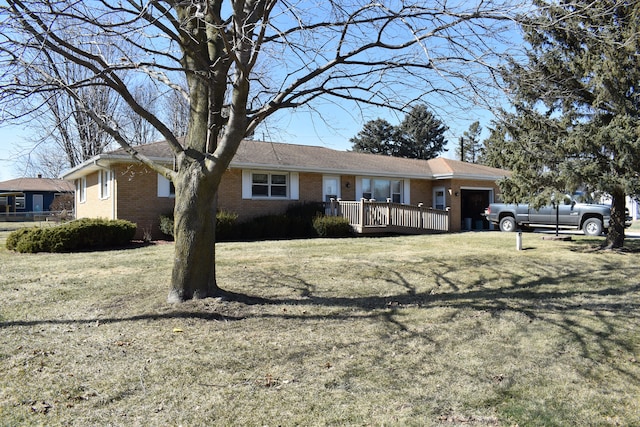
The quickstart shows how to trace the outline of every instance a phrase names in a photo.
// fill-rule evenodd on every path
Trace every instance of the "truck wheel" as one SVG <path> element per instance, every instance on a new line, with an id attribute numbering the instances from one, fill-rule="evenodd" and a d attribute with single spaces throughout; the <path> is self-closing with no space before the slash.
<path id="1" fill-rule="evenodd" d="M 597 236 L 601 235 L 603 230 L 602 221 L 597 218 L 588 218 L 583 224 L 583 230 L 585 235 L 592 236 Z"/>
<path id="2" fill-rule="evenodd" d="M 516 226 L 515 219 L 512 217 L 508 216 L 501 218 L 499 225 L 501 231 L 504 232 L 513 232 L 516 230 Z"/>

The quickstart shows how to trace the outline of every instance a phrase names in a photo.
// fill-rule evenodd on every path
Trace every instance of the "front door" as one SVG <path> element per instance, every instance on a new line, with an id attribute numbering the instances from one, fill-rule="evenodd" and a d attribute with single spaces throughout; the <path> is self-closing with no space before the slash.
<path id="1" fill-rule="evenodd" d="M 340 198 L 340 187 L 339 185 L 340 181 L 340 177 L 336 176 L 323 176 L 323 200 L 325 203 L 325 213 L 329 215 L 331 208 L 331 199 L 336 199 Z"/>
<path id="2" fill-rule="evenodd" d="M 43 195 L 41 194 L 34 194 L 32 199 L 33 203 L 32 207 L 34 212 L 42 212 L 43 210 Z"/>
<path id="3" fill-rule="evenodd" d="M 323 199 L 326 203 L 330 202 L 331 198 L 335 199 L 340 198 L 340 188 L 339 186 L 340 178 L 336 176 L 323 176 Z"/>

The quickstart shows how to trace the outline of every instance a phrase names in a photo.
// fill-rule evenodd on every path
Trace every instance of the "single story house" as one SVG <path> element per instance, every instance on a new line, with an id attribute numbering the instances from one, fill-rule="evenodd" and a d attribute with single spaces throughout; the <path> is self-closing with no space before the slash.
<path id="1" fill-rule="evenodd" d="M 218 195 L 218 209 L 238 214 L 240 221 L 267 214 L 282 213 L 293 203 L 328 201 L 332 198 L 346 200 L 374 199 L 412 205 L 420 204 L 438 209 L 450 209 L 450 231 L 488 227 L 481 215 L 498 190 L 496 181 L 507 174 L 505 170 L 443 158 L 438 158 L 427 161 L 329 149 L 324 147 L 245 140 L 241 144 L 221 182 Z M 76 217 L 99 217 L 129 220 L 138 223 L 138 232 L 159 236 L 159 215 L 170 213 L 173 208 L 174 188 L 167 179 L 134 160 L 123 149 L 99 155 L 64 173 L 63 178 L 76 184 Z M 173 154 L 165 141 L 135 147 L 139 152 L 154 160 L 170 166 L 174 163 Z"/>
<path id="2" fill-rule="evenodd" d="M 36 216 L 47 212 L 73 208 L 71 201 L 74 193 L 74 187 L 73 183 L 59 179 L 44 178 L 40 175 L 36 178 L 19 178 L 0 182 L 0 219 L 21 218 Z M 69 202 L 65 204 L 63 200 L 66 196 Z M 53 203 L 58 200 L 61 203 Z"/>

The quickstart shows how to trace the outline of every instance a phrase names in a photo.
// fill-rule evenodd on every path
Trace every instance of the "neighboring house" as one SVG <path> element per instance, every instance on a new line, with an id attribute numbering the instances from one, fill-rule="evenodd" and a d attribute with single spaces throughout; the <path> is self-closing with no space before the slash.
<path id="1" fill-rule="evenodd" d="M 438 209 L 450 208 L 451 222 L 450 231 L 488 227 L 482 220 L 482 214 L 498 190 L 496 180 L 508 174 L 503 170 L 442 158 L 425 161 L 353 152 L 338 151 L 322 147 L 254 141 L 243 141 L 222 180 L 219 188 L 218 209 L 238 214 L 240 221 L 267 214 L 282 213 L 293 203 L 328 201 L 332 198 L 347 200 L 374 199 L 414 205 L 420 204 Z M 168 180 L 134 160 L 122 150 L 99 155 L 64 174 L 63 179 L 74 181 L 76 190 L 76 217 L 101 217 L 130 220 L 138 224 L 138 233 L 149 233 L 158 237 L 159 215 L 171 213 L 173 208 L 174 188 Z M 173 155 L 165 141 L 136 147 L 139 152 L 170 167 L 173 163 Z"/>
<path id="2" fill-rule="evenodd" d="M 68 198 L 74 194 L 74 184 L 67 181 L 58 179 L 43 178 L 39 176 L 36 178 L 19 178 L 6 181 L 0 183 L 0 220 L 8 218 L 20 218 L 31 217 L 54 210 L 57 210 L 53 201 L 59 200 L 65 196 Z"/>

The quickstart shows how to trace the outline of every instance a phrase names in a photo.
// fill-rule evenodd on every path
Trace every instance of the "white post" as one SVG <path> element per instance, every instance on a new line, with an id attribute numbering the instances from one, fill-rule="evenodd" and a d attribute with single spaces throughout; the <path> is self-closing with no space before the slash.
<path id="1" fill-rule="evenodd" d="M 517 232 L 516 237 L 516 250 L 520 251 L 521 249 L 522 251 L 522 232 Z"/>

